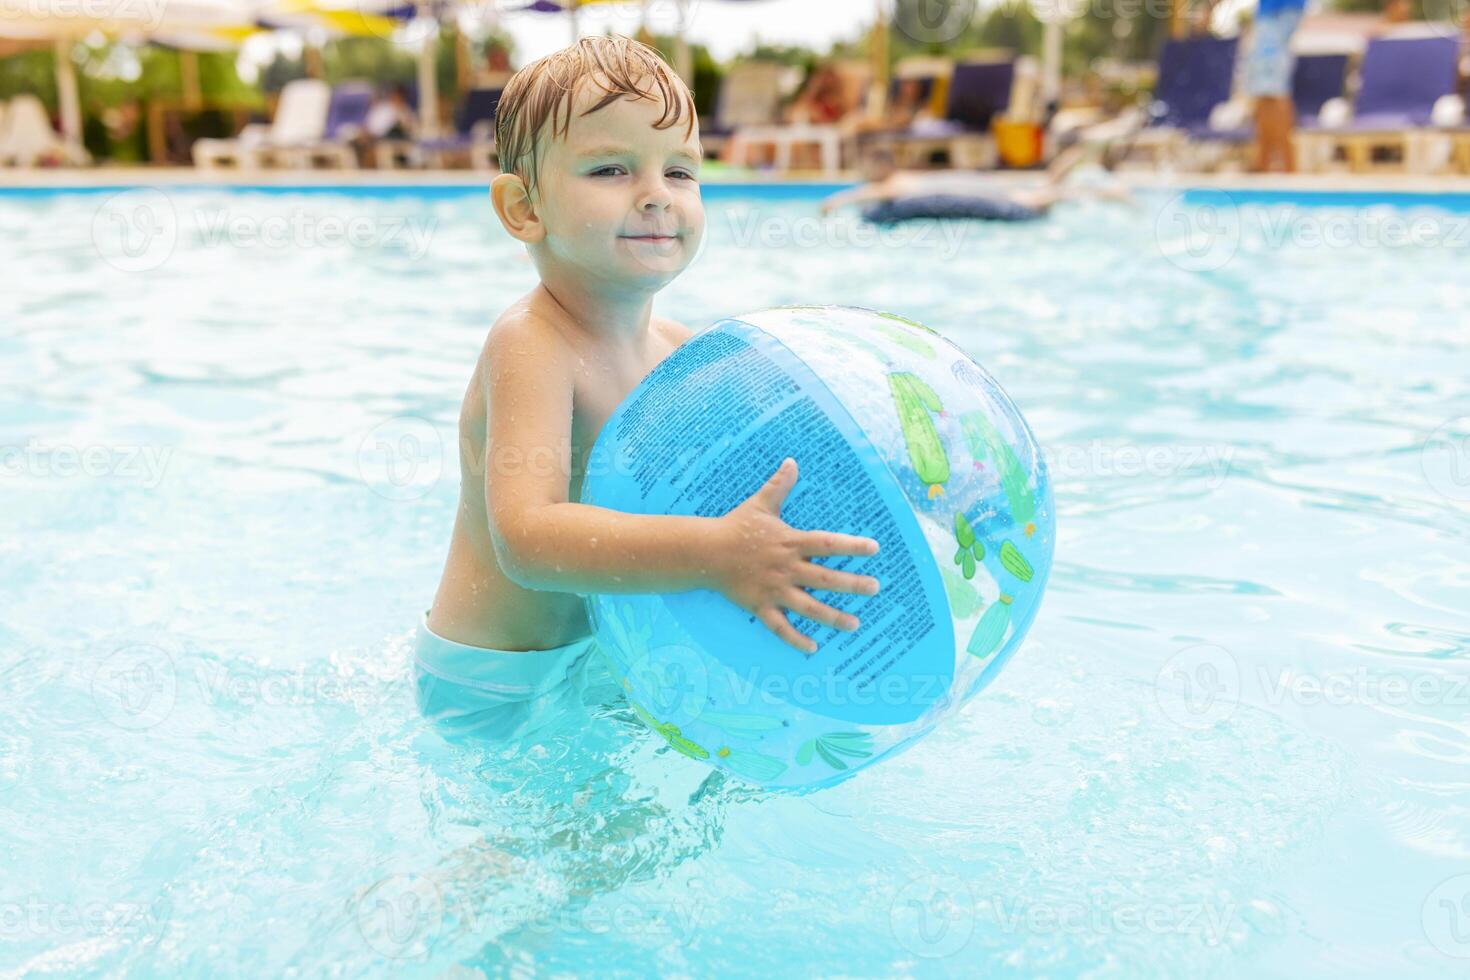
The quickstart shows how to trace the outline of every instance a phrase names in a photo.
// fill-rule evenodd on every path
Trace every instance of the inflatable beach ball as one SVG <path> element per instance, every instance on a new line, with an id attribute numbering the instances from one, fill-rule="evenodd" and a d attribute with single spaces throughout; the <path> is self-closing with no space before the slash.
<path id="1" fill-rule="evenodd" d="M 1014 652 L 1035 615 L 1050 567 L 1054 542 L 1053 503 L 1038 444 L 1013 404 L 990 376 L 938 332 L 900 316 L 847 307 L 791 307 L 728 318 L 697 334 L 660 364 L 610 416 L 588 460 L 581 502 L 631 513 L 717 517 L 757 492 L 787 455 L 796 459 L 800 475 L 780 514 L 794 528 L 864 535 L 880 542 L 878 555 L 812 559 L 836 569 L 872 575 L 882 584 L 876 597 L 818 591 L 817 598 L 862 620 L 860 630 L 848 634 L 792 614 L 792 623 L 819 644 L 810 657 L 788 646 L 751 615 L 709 589 L 662 595 L 600 595 L 587 597 L 598 648 L 622 683 L 635 713 L 676 751 L 767 787 L 808 789 L 831 785 L 911 744 L 990 681 Z"/>

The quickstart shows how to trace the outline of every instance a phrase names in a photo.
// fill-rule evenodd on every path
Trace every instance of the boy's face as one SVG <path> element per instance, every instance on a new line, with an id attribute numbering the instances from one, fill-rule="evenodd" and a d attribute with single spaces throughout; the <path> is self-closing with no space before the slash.
<path id="1" fill-rule="evenodd" d="M 658 289 L 672 280 L 694 259 L 704 232 L 704 215 L 697 177 L 701 153 L 696 130 L 686 138 L 684 122 L 659 130 L 653 127 L 664 109 L 659 101 L 620 98 L 588 116 L 580 114 L 603 97 L 597 86 L 583 85 L 574 98 L 570 126 L 564 137 L 551 139 L 543 152 L 533 194 L 537 213 L 545 229 L 544 247 L 557 261 L 568 264 L 590 278 L 645 289 Z"/>

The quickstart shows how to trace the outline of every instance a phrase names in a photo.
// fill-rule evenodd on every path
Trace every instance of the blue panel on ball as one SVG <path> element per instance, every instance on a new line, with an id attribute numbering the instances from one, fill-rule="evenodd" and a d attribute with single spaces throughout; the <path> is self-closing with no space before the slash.
<path id="1" fill-rule="evenodd" d="M 943 584 L 906 499 L 862 430 L 822 382 L 779 341 L 739 320 L 727 320 L 690 341 L 660 368 L 664 376 L 653 380 L 669 400 L 698 407 L 705 441 L 689 442 L 679 416 L 647 415 L 624 437 L 643 452 L 624 457 L 643 461 L 596 480 L 594 503 L 627 512 L 703 516 L 721 516 L 756 492 L 788 455 L 797 460 L 800 477 L 782 509 L 782 519 L 797 529 L 834 531 L 874 537 L 881 545 L 877 556 L 817 559 L 821 565 L 876 576 L 883 587 L 878 597 L 822 592 L 818 598 L 861 619 L 860 630 L 848 634 L 804 620 L 796 621 L 820 646 L 809 659 L 779 639 L 754 617 L 716 593 L 704 589 L 663 597 L 678 624 L 698 639 L 703 650 L 751 686 L 824 717 L 870 725 L 890 725 L 913 721 L 949 691 L 954 671 L 954 637 Z M 670 440 L 699 453 L 689 463 L 647 473 L 651 446 Z M 607 424 L 621 427 L 625 420 L 615 417 Z"/>

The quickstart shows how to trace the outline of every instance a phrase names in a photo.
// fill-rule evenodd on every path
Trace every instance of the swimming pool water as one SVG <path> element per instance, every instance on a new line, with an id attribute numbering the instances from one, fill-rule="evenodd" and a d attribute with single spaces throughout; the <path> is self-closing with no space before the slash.
<path id="1" fill-rule="evenodd" d="M 704 255 L 660 300 L 659 311 L 699 327 L 727 314 L 783 303 L 845 303 L 898 311 L 945 331 L 991 370 L 1025 413 L 1050 457 L 1060 534 L 1051 585 L 1027 644 L 993 686 L 912 751 L 812 797 L 768 796 L 673 753 L 616 701 L 533 747 L 448 746 L 417 717 L 406 679 L 407 640 L 438 579 L 454 511 L 458 403 L 490 320 L 534 282 L 530 262 L 497 229 L 483 193 L 168 190 L 0 196 L 0 975 L 568 975 L 960 976 L 1463 975 L 1470 958 L 1470 307 L 1468 214 L 1453 208 L 1147 194 L 1136 209 L 1076 204 L 1035 225 L 960 225 L 874 234 L 846 216 L 821 221 L 810 196 L 712 188 Z"/>

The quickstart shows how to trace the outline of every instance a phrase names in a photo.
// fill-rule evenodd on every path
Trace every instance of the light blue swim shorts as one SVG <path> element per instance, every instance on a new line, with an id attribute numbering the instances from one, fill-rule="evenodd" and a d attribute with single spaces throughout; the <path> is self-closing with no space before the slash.
<path id="1" fill-rule="evenodd" d="M 1288 97 L 1291 93 L 1295 58 L 1290 49 L 1291 39 L 1303 15 L 1302 8 L 1293 6 L 1274 10 L 1258 16 L 1254 24 L 1251 45 L 1245 60 L 1243 86 L 1247 94 L 1254 97 Z"/>
<path id="2" fill-rule="evenodd" d="M 590 636 L 562 647 L 545 650 L 514 652 L 466 645 L 440 637 L 427 627 L 427 611 L 417 627 L 413 652 L 416 700 L 423 715 L 446 736 L 500 739 L 520 737 L 544 727 L 581 704 L 595 639 Z"/>

